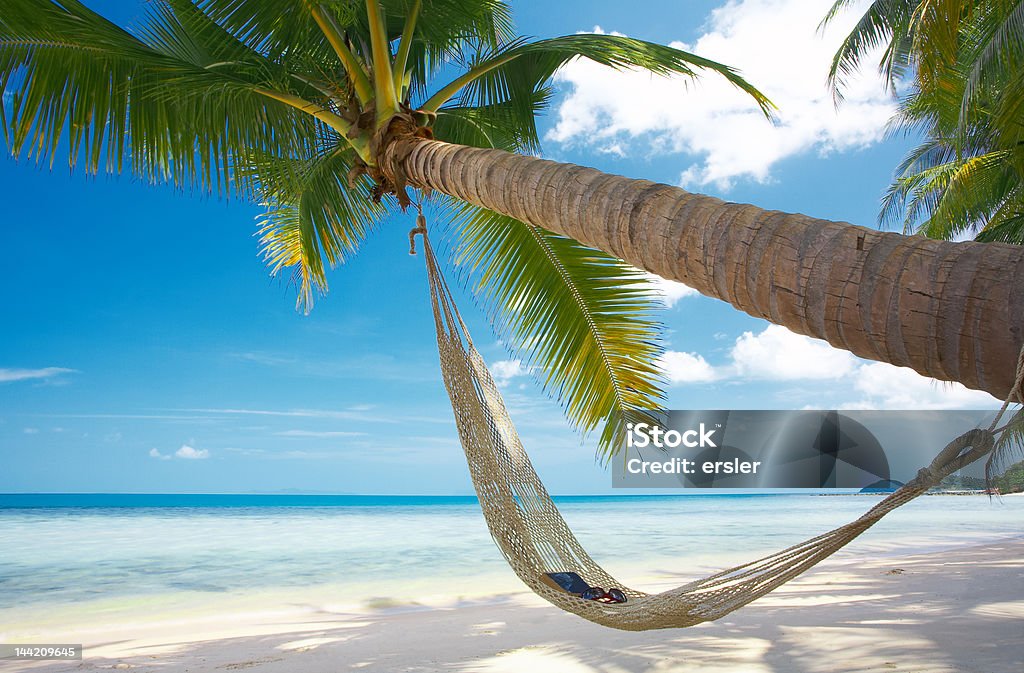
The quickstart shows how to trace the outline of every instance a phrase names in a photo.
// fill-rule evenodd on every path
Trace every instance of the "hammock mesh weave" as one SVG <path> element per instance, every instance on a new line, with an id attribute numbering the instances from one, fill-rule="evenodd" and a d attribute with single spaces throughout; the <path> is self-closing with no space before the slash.
<path id="1" fill-rule="evenodd" d="M 974 429 L 950 443 L 928 468 L 922 469 L 914 479 L 884 499 L 855 521 L 766 557 L 660 593 L 650 594 L 627 587 L 599 566 L 583 548 L 562 517 L 531 464 L 487 366 L 474 347 L 425 235 L 425 253 L 442 373 L 477 496 L 492 537 L 515 573 L 532 591 L 563 610 L 608 627 L 632 631 L 684 627 L 718 619 L 768 593 L 834 554 L 893 510 L 924 493 L 948 475 L 993 450 L 993 432 Z M 592 586 L 621 587 L 628 599 L 624 604 L 608 604 L 583 599 L 544 583 L 546 573 L 574 571 Z"/>

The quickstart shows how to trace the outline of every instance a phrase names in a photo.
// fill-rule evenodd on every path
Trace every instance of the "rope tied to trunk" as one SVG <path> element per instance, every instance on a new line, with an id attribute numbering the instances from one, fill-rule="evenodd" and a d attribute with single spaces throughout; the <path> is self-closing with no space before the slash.
<path id="1" fill-rule="evenodd" d="M 426 218 L 423 213 L 421 201 L 417 201 L 415 204 L 417 211 L 416 226 L 409 231 L 409 254 L 413 256 L 417 255 L 415 238 L 417 234 L 422 234 L 426 242 L 427 230 Z"/>
<path id="2" fill-rule="evenodd" d="M 928 466 L 920 469 L 914 479 L 908 485 L 913 484 L 927 489 L 936 486 L 944 478 L 983 457 L 993 450 L 995 442 L 995 435 L 991 429 L 972 429 L 954 439 L 948 444 L 943 449 Z"/>
<path id="3" fill-rule="evenodd" d="M 1000 412 L 1000 416 L 1012 402 L 1024 404 L 1024 345 L 1022 348 L 1018 357 L 1017 367 L 1015 380 L 1010 392 Z"/>

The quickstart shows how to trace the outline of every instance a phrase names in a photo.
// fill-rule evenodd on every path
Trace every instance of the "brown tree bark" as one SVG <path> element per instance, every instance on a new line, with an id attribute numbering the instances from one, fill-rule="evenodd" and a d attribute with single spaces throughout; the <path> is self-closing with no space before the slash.
<path id="1" fill-rule="evenodd" d="M 607 174 L 594 169 L 491 150 L 466 147 L 406 136 L 390 142 L 380 156 L 381 168 L 390 179 L 435 190 L 575 239 L 663 277 L 684 283 L 709 296 L 727 301 L 740 310 L 869 359 L 910 367 L 921 374 L 989 392 L 1001 400 L 1009 394 L 1024 333 L 1024 247 L 996 243 L 942 242 L 733 203 L 662 184 Z"/>

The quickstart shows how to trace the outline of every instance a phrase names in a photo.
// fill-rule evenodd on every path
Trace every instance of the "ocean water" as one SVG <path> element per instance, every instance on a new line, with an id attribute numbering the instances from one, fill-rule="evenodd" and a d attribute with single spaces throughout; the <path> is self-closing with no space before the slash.
<path id="1" fill-rule="evenodd" d="M 247 605 L 386 606 L 413 604 L 430 596 L 469 597 L 520 590 L 520 586 L 491 541 L 474 498 L 324 496 L 0 496 L 0 634 L 60 614 L 114 618 L 144 609 L 155 611 L 191 610 L 244 600 Z M 692 495 L 682 496 L 571 497 L 558 499 L 565 518 L 594 557 L 619 577 L 629 582 L 677 582 L 778 550 L 855 518 L 878 499 L 872 496 L 838 497 L 807 495 Z M 918 499 L 890 515 L 841 554 L 895 554 L 942 549 L 1024 535 L 1024 497 L 930 496 Z"/>

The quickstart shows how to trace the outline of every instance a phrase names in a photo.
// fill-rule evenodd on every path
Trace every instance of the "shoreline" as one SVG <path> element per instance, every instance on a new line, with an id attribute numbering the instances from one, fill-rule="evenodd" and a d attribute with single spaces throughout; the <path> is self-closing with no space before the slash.
<path id="1" fill-rule="evenodd" d="M 525 670 L 579 673 L 614 671 L 815 671 L 1017 672 L 1024 645 L 1024 535 L 937 551 L 887 554 L 848 550 L 766 597 L 718 621 L 683 630 L 636 633 L 612 631 L 565 614 L 523 589 L 486 596 L 438 597 L 436 601 L 400 606 L 383 601 L 375 607 L 311 604 L 195 616 L 114 626 L 98 623 L 77 632 L 87 654 L 82 662 L 4 663 L 3 670 L 51 673 L 109 670 L 185 670 L 196 673 L 244 669 L 269 673 L 359 671 L 472 671 L 498 673 Z M 72 642 L 71 633 L 39 633 L 55 642 Z M 661 577 L 651 591 L 678 584 L 678 578 Z"/>
<path id="2" fill-rule="evenodd" d="M 98 624 L 101 631 L 129 632 L 154 629 L 225 620 L 235 624 L 247 624 L 251 615 L 271 615 L 288 620 L 300 620 L 309 612 L 336 614 L 393 614 L 453 609 L 461 605 L 486 605 L 522 595 L 534 597 L 503 562 L 499 572 L 477 573 L 470 577 L 460 577 L 456 590 L 433 579 L 406 578 L 387 583 L 379 581 L 355 594 L 351 585 L 328 583 L 304 587 L 268 586 L 242 592 L 211 592 L 184 590 L 173 593 L 133 594 L 66 603 L 38 603 L 0 611 L 0 642 L 62 642 L 68 639 L 62 635 L 69 632 L 81 634 L 77 642 L 96 636 L 96 629 L 78 629 L 71 624 Z M 621 558 L 605 558 L 616 565 L 615 576 L 628 585 L 654 594 L 763 556 L 738 551 L 726 556 L 692 558 L 682 562 L 649 559 L 624 564 Z M 884 563 L 907 557 L 924 558 L 971 549 L 1024 542 L 1024 534 L 992 533 L 967 540 L 906 538 L 894 543 L 861 540 L 839 551 L 822 565 L 851 565 L 868 558 Z"/>

